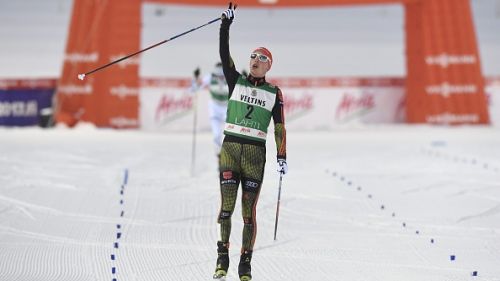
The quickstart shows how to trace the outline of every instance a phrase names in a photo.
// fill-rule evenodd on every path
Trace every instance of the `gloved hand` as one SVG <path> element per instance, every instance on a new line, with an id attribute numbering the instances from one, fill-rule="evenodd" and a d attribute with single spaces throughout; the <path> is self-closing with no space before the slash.
<path id="1" fill-rule="evenodd" d="M 221 16 L 222 20 L 230 20 L 228 21 L 232 22 L 235 16 L 235 10 L 237 6 L 235 3 L 234 8 L 231 1 L 229 4 L 229 5 L 228 9 L 223 12 Z"/>
<path id="2" fill-rule="evenodd" d="M 193 73 L 196 80 L 197 78 L 198 80 L 200 73 L 200 69 L 198 66 L 194 71 Z"/>
<path id="3" fill-rule="evenodd" d="M 279 159 L 277 160 L 278 166 L 277 171 L 282 174 L 284 175 L 285 174 L 288 172 L 288 168 L 287 164 L 286 159 Z"/>

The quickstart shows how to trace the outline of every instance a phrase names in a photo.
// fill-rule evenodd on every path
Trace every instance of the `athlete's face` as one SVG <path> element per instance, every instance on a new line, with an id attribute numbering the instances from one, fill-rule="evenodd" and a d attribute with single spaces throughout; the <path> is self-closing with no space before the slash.
<path id="1" fill-rule="evenodd" d="M 259 78 L 264 77 L 269 70 L 270 68 L 270 61 L 268 57 L 264 55 L 259 52 L 255 52 L 250 55 L 250 61 L 249 65 L 250 73 L 253 77 Z"/>

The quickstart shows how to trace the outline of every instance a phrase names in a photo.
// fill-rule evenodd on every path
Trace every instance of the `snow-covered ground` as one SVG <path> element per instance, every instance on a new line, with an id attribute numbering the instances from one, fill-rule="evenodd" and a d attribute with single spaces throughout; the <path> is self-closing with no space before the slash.
<path id="1" fill-rule="evenodd" d="M 277 241 L 273 241 L 273 235 L 279 178 L 275 170 L 275 150 L 272 137 L 268 141 L 268 159 L 264 184 L 257 212 L 259 230 L 252 264 L 254 280 L 294 280 L 391 281 L 500 280 L 500 130 L 483 127 L 374 126 L 341 128 L 327 132 L 288 132 L 288 159 L 290 170 L 283 180 L 280 215 Z M 194 177 L 191 171 L 192 134 L 175 134 L 148 132 L 102 130 L 84 126 L 76 129 L 0 129 L 0 280 L 145 280 L 210 280 L 215 266 L 217 231 L 216 218 L 219 206 L 219 192 L 216 160 L 208 132 L 197 135 Z M 234 215 L 229 280 L 236 281 L 242 223 L 238 204 Z"/>

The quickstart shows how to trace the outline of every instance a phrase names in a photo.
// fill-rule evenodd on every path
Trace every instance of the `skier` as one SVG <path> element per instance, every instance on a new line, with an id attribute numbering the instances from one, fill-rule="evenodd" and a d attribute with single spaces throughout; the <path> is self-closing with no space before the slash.
<path id="1" fill-rule="evenodd" d="M 219 157 L 223 138 L 223 132 L 226 116 L 228 97 L 228 87 L 222 69 L 222 63 L 218 62 L 211 73 L 200 79 L 200 70 L 198 67 L 194 72 L 193 90 L 198 91 L 199 89 L 208 88 L 211 98 L 209 102 L 209 114 L 215 149 L 217 157 Z"/>
<path id="2" fill-rule="evenodd" d="M 220 227 L 220 239 L 217 243 L 218 256 L 215 270 L 214 279 L 225 280 L 229 265 L 229 241 L 231 229 L 231 218 L 234 210 L 239 184 L 242 183 L 242 214 L 244 223 L 240 261 L 238 267 L 238 273 L 241 281 L 251 281 L 251 263 L 257 227 L 256 222 L 256 206 L 262 184 L 266 157 L 266 134 L 272 117 L 274 121 L 274 132 L 277 151 L 278 172 L 285 174 L 288 169 L 286 159 L 286 132 L 284 123 L 283 102 L 282 94 L 280 89 L 266 81 L 265 76 L 272 66 L 273 60 L 271 52 L 262 46 L 251 52 L 249 65 L 250 69 L 248 76 L 241 75 L 236 69 L 229 50 L 229 29 L 234 17 L 234 9 L 231 2 L 228 9 L 222 13 L 222 22 L 220 28 L 219 49 L 223 70 L 229 89 L 229 98 L 226 121 L 219 165 L 220 169 L 220 179 L 221 205 L 218 220 Z"/>

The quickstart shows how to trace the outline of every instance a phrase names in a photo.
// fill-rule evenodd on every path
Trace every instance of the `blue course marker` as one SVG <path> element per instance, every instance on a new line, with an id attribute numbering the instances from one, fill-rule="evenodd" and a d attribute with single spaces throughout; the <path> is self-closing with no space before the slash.
<path id="1" fill-rule="evenodd" d="M 128 169 L 125 169 L 124 180 L 123 185 L 126 185 L 128 182 Z"/>

